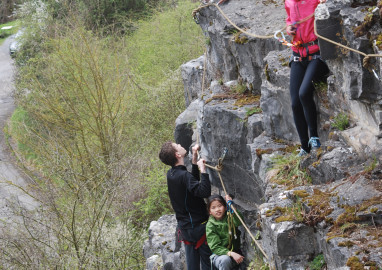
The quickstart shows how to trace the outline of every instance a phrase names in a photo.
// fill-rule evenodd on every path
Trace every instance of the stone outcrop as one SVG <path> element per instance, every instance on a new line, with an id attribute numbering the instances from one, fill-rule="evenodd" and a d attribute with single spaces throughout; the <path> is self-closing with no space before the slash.
<path id="1" fill-rule="evenodd" d="M 149 228 L 149 239 L 144 242 L 143 253 L 146 259 L 147 257 L 146 265 L 146 269 L 151 270 L 163 269 L 170 270 L 179 270 L 186 269 L 185 262 L 185 253 L 184 249 L 178 241 L 176 235 L 176 222 L 175 215 L 167 215 L 160 217 L 158 221 L 152 221 Z"/>
<path id="2" fill-rule="evenodd" d="M 235 30 L 214 6 L 208 6 L 199 11 L 197 18 L 209 42 L 206 55 L 183 65 L 182 70 L 187 108 L 176 121 L 175 140 L 189 148 L 194 141 L 202 145 L 201 155 L 212 165 L 216 165 L 224 149 L 229 149 L 224 159 L 221 174 L 226 190 L 235 196 L 235 201 L 253 235 L 259 236 L 259 241 L 274 269 L 305 269 L 314 258 L 322 253 L 328 269 L 359 269 L 377 269 L 382 267 L 382 146 L 381 142 L 382 122 L 382 84 L 375 75 L 382 77 L 382 59 L 371 58 L 369 68 L 363 68 L 363 56 L 320 40 L 322 55 L 326 60 L 331 72 L 326 84 L 316 85 L 316 102 L 319 116 L 319 135 L 323 144 L 320 150 L 300 159 L 292 152 L 299 139 L 294 126 L 289 95 L 289 70 L 288 63 L 291 50 L 283 46 L 275 39 L 262 39 L 246 36 Z M 345 1 L 337 0 L 319 6 L 316 12 L 317 28 L 321 34 L 365 53 L 381 53 L 375 38 L 381 33 L 381 18 L 372 1 Z M 227 2 L 220 6 L 224 12 L 235 24 L 249 32 L 264 35 L 283 27 L 285 16 L 283 5 L 273 1 L 242 0 Z M 243 249 L 247 265 L 253 260 L 254 252 L 248 232 L 242 229 Z M 339 114 L 345 115 L 351 122 L 346 129 L 341 131 L 333 123 Z M 169 257 L 162 253 L 166 248 L 155 248 L 146 257 L 151 257 L 150 264 L 158 258 Z M 290 165 L 277 166 L 278 160 L 285 158 L 294 161 L 299 172 L 294 174 Z M 213 186 L 222 192 L 220 181 L 216 171 L 209 170 Z M 364 20 L 372 17 L 375 22 L 369 29 L 363 30 Z M 286 174 L 283 181 L 277 180 L 279 174 Z"/>

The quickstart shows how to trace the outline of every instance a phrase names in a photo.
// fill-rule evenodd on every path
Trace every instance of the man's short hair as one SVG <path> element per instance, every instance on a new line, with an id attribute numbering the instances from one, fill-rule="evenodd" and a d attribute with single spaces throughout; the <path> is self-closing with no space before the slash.
<path id="1" fill-rule="evenodd" d="M 171 167 L 175 166 L 175 165 L 177 161 L 176 155 L 176 151 L 174 147 L 173 146 L 173 142 L 169 141 L 166 141 L 162 146 L 159 155 L 160 160 L 165 164 L 171 166 Z"/>

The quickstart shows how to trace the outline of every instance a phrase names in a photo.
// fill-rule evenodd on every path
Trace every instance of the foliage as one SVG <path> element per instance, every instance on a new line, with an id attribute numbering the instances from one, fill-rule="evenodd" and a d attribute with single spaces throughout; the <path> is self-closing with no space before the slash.
<path id="1" fill-rule="evenodd" d="M 248 90 L 245 84 L 239 83 L 239 84 L 232 86 L 230 90 L 234 93 L 242 94 L 246 92 Z"/>
<path id="2" fill-rule="evenodd" d="M 333 121 L 331 125 L 332 127 L 342 131 L 349 127 L 349 120 L 348 116 L 344 113 L 339 113 L 333 120 Z"/>
<path id="3" fill-rule="evenodd" d="M 26 162 L 31 162 L 37 164 L 37 155 L 33 151 L 33 149 L 28 146 L 28 141 L 25 135 L 28 131 L 28 127 L 32 126 L 32 122 L 28 115 L 27 111 L 26 111 L 21 107 L 16 108 L 11 117 L 10 122 L 11 133 L 13 138 L 17 143 L 17 148 L 24 158 Z"/>
<path id="4" fill-rule="evenodd" d="M 365 167 L 364 172 L 369 173 L 373 171 L 377 165 L 378 161 L 377 163 L 377 158 L 374 156 L 372 161 L 370 162 L 368 166 Z"/>
<path id="5" fill-rule="evenodd" d="M 139 18 L 151 16 L 157 8 L 170 6 L 171 1 L 165 0 L 161 0 L 157 1 L 153 0 L 79 0 L 75 1 L 71 0 L 64 0 L 60 1 L 50 0 L 45 0 L 44 2 L 55 20 L 65 24 L 71 22 L 73 16 L 83 18 L 84 27 L 89 30 L 95 30 L 98 34 L 102 32 L 108 34 L 112 32 L 125 33 L 134 30 L 134 21 Z"/>
<path id="6" fill-rule="evenodd" d="M 265 262 L 264 263 L 264 259 L 261 253 L 255 248 L 255 252 L 253 260 L 250 263 L 247 268 L 247 270 L 270 270 L 269 264 Z"/>
<path id="7" fill-rule="evenodd" d="M 316 90 L 320 92 L 321 93 L 327 94 L 328 86 L 329 85 L 325 82 L 321 81 L 319 82 L 315 82 L 313 83 Z"/>
<path id="8" fill-rule="evenodd" d="M 20 123 L 14 122 L 11 129 L 13 134 L 35 154 L 40 162 L 33 165 L 40 170 L 41 177 L 35 180 L 35 191 L 43 196 L 34 198 L 51 212 L 45 210 L 44 215 L 33 216 L 23 215 L 29 230 L 26 239 L 33 239 L 39 225 L 51 235 L 52 239 L 46 239 L 42 234 L 30 245 L 41 248 L 39 242 L 50 243 L 39 254 L 33 253 L 33 248 L 23 243 L 22 253 L 15 251 L 5 259 L 10 261 L 26 252 L 31 259 L 24 262 L 32 267 L 41 263 L 45 266 L 60 264 L 65 267 L 79 269 L 96 268 L 97 265 L 108 269 L 116 262 L 111 251 L 102 252 L 108 244 L 104 231 L 108 228 L 129 226 L 125 223 L 115 223 L 117 206 L 125 191 L 129 189 L 137 196 L 141 194 L 138 187 L 139 175 L 134 172 L 141 170 L 141 164 L 133 158 L 139 155 L 139 148 L 134 147 L 132 140 L 138 140 L 133 130 L 126 130 L 125 126 L 134 126 L 134 117 L 128 101 L 132 95 L 129 78 L 122 67 L 127 66 L 117 54 L 104 51 L 104 42 L 79 29 L 70 36 L 56 40 L 51 40 L 49 45 L 54 48 L 53 53 L 43 54 L 44 58 L 36 58 L 29 62 L 20 70 L 22 78 L 18 85 L 18 102 L 21 107 L 13 117 L 14 121 L 23 121 L 23 128 L 17 128 Z M 125 264 L 139 257 L 135 251 L 124 255 L 120 263 Z M 129 248 L 122 245 L 119 250 L 126 252 Z M 12 250 L 13 244 L 6 243 L 7 248 Z M 131 230 L 133 242 L 138 241 Z M 140 269 L 141 265 L 136 263 L 135 269 Z M 131 240 L 125 239 L 128 246 Z M 113 228 L 109 233 L 115 233 Z"/>
<path id="9" fill-rule="evenodd" d="M 52 21 L 45 4 L 41 1 L 26 1 L 21 7 L 18 11 L 20 18 L 20 25 L 22 25 L 23 32 L 19 39 L 20 47 L 18 50 L 16 59 L 16 63 L 19 67 L 23 65 L 31 58 L 35 58 L 42 57 L 40 54 L 49 49 L 46 43 L 49 36 L 53 35 L 55 25 Z"/>
<path id="10" fill-rule="evenodd" d="M 272 177 L 271 181 L 281 185 L 284 185 L 290 188 L 297 186 L 305 185 L 311 183 L 311 179 L 309 175 L 305 171 L 300 169 L 300 163 L 301 159 L 300 159 L 295 155 L 288 154 L 290 155 L 277 155 L 272 159 L 273 163 L 273 168 L 278 172 Z"/>
<path id="11" fill-rule="evenodd" d="M 305 214 L 305 213 L 302 202 L 298 197 L 295 202 L 291 205 L 287 207 L 279 209 L 275 209 L 282 213 L 282 215 L 276 218 L 275 221 L 276 222 L 290 221 L 303 222 Z M 273 211 L 272 211 L 268 214 L 272 214 Z"/>
<path id="12" fill-rule="evenodd" d="M 16 33 L 19 28 L 19 21 L 17 20 L 3 24 L 0 24 L 0 43 L 1 45 L 5 39 L 10 36 Z M 1 28 L 5 27 L 9 27 L 10 26 L 13 28 L 9 29 L 1 29 Z"/>
<path id="13" fill-rule="evenodd" d="M 147 22 L 143 21 L 139 21 L 138 29 L 133 35 L 126 38 L 128 52 L 129 63 L 132 68 L 133 73 L 138 74 L 143 78 L 145 83 L 152 86 L 155 86 L 170 75 L 172 71 L 177 70 L 181 64 L 195 56 L 203 54 L 203 48 L 204 38 L 201 30 L 189 16 L 196 4 L 189 1 L 179 1 L 178 7 L 159 14 Z"/>
<path id="14" fill-rule="evenodd" d="M 255 107 L 257 106 L 253 107 L 248 109 L 246 109 L 246 116 L 248 117 L 253 115 L 254 114 L 261 113 L 261 111 L 262 111 L 260 107 Z"/>
<path id="15" fill-rule="evenodd" d="M 171 213 L 172 209 L 168 199 L 168 195 L 166 177 L 166 170 L 169 168 L 164 166 L 157 161 L 152 161 L 152 164 L 155 164 L 156 167 L 149 171 L 145 177 L 143 185 L 145 190 L 147 190 L 147 195 L 138 201 L 134 203 L 135 208 L 132 212 L 133 219 L 136 223 L 147 224 L 152 220 L 158 219 L 161 215 Z"/>
<path id="16" fill-rule="evenodd" d="M 320 255 L 316 256 L 312 262 L 310 262 L 309 266 L 309 270 L 321 270 L 326 264 L 326 262 L 325 262 L 323 254 L 318 254 Z"/>

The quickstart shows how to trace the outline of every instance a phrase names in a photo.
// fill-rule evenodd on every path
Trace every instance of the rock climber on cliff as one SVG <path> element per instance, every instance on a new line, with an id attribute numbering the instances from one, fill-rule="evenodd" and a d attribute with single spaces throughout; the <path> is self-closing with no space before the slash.
<path id="1" fill-rule="evenodd" d="M 317 112 L 313 97 L 314 87 L 313 82 L 318 82 L 323 80 L 329 71 L 327 65 L 320 57 L 320 49 L 318 43 L 317 37 L 314 33 L 314 16 L 309 17 L 315 10 L 319 3 L 325 3 L 327 0 L 285 0 L 285 8 L 287 13 L 286 28 L 287 34 L 293 36 L 292 47 L 293 53 L 290 63 L 290 92 L 294 121 L 300 139 L 301 145 L 299 156 L 307 155 L 312 150 L 320 148 L 321 144 L 318 136 L 317 125 Z"/>
<path id="2" fill-rule="evenodd" d="M 185 245 L 187 270 L 199 270 L 201 265 L 201 270 L 210 270 L 210 260 L 211 252 L 206 241 L 206 226 L 209 216 L 204 198 L 208 198 L 211 194 L 211 185 L 209 180 L 209 176 L 206 172 L 205 162 L 202 158 L 197 162 L 199 146 L 197 143 L 192 149 L 192 173 L 188 172 L 184 164 L 184 158 L 188 152 L 180 145 L 169 141 L 163 144 L 159 154 L 160 160 L 165 164 L 171 166 L 167 173 L 167 179 L 168 191 L 171 203 L 174 210 L 182 238 Z"/>

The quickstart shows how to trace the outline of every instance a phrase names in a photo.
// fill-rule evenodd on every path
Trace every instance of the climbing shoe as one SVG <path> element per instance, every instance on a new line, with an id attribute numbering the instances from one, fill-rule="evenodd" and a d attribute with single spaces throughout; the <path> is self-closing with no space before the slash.
<path id="1" fill-rule="evenodd" d="M 302 157 L 308 155 L 308 152 L 307 152 L 303 149 L 302 148 L 298 151 L 300 151 L 297 156 L 300 157 Z"/>
<path id="2" fill-rule="evenodd" d="M 318 137 L 311 137 L 308 143 L 308 144 L 311 148 L 313 150 L 319 149 L 321 146 L 321 144 Z"/>

